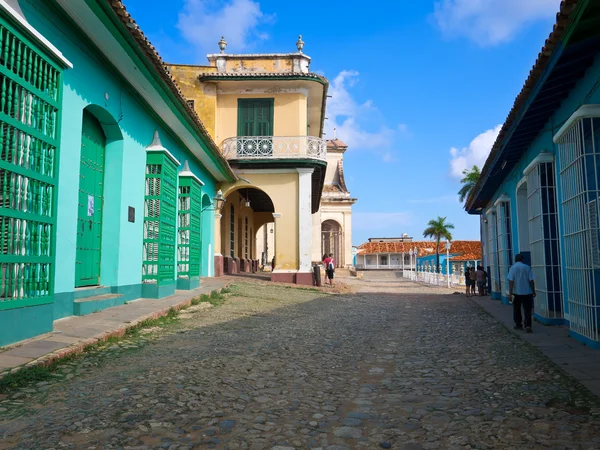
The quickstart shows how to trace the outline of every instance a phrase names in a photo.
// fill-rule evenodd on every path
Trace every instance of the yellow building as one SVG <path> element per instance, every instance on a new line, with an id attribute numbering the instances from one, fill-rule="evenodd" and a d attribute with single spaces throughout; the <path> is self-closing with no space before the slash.
<path id="1" fill-rule="evenodd" d="M 348 267 L 353 265 L 352 244 L 352 206 L 358 199 L 352 198 L 346 185 L 343 168 L 343 160 L 347 145 L 335 137 L 327 142 L 327 168 L 320 208 L 318 212 L 313 215 L 313 261 L 320 261 L 323 255 L 332 253 L 337 267 Z"/>
<path id="2" fill-rule="evenodd" d="M 215 215 L 215 274 L 256 270 L 261 255 L 257 254 L 256 235 L 263 225 L 273 222 L 274 234 L 273 246 L 274 266 L 271 280 L 312 285 L 313 216 L 319 208 L 327 166 L 327 143 L 322 139 L 328 82 L 324 77 L 310 72 L 310 58 L 302 53 L 303 42 L 299 37 L 296 54 L 226 54 L 224 38 L 219 43 L 221 53 L 208 55 L 209 66 L 169 65 L 169 70 L 178 83 L 184 95 L 193 106 L 240 180 L 233 184 L 224 183 L 220 187 L 227 202 Z"/>

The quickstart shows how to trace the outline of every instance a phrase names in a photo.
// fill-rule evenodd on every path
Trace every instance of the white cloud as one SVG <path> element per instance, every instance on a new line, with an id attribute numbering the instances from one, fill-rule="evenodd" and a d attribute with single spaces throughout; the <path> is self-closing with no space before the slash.
<path id="1" fill-rule="evenodd" d="M 372 118 L 373 114 L 379 111 L 370 99 L 360 105 L 354 98 L 349 90 L 359 82 L 359 72 L 352 70 L 343 70 L 332 80 L 328 93 L 331 97 L 327 104 L 326 138 L 334 137 L 334 127 L 336 136 L 343 141 L 352 149 L 358 150 L 362 149 L 375 151 L 380 154 L 384 161 L 389 162 L 393 160 L 392 153 L 389 149 L 393 141 L 395 131 L 385 126 L 380 126 L 377 131 L 366 131 L 363 124 Z"/>
<path id="2" fill-rule="evenodd" d="M 452 176 L 459 178 L 463 178 L 463 170 L 469 168 L 476 164 L 481 170 L 499 133 L 502 125 L 497 126 L 480 134 L 472 140 L 468 147 L 460 149 L 454 147 L 450 149 L 451 160 L 450 161 L 450 171 Z"/>
<path id="3" fill-rule="evenodd" d="M 512 40 L 523 27 L 532 22 L 552 19 L 559 9 L 560 0 L 437 0 L 434 5 L 433 17 L 443 34 L 448 37 L 465 36 L 481 46 L 495 45 Z"/>
<path id="4" fill-rule="evenodd" d="M 268 34 L 260 29 L 261 26 L 272 21 L 274 16 L 264 14 L 260 7 L 259 3 L 251 0 L 229 0 L 218 8 L 215 0 L 185 0 L 183 8 L 179 15 L 177 26 L 183 37 L 189 44 L 195 47 L 199 57 L 203 57 L 208 53 L 219 53 L 217 43 L 223 35 L 228 43 L 227 51 L 232 53 L 244 50 L 258 41 L 268 39 Z"/>
<path id="5" fill-rule="evenodd" d="M 371 231 L 380 230 L 387 230 L 395 227 L 402 228 L 413 224 L 412 214 L 407 212 L 354 212 L 352 215 L 352 225 L 354 230 L 367 230 Z"/>

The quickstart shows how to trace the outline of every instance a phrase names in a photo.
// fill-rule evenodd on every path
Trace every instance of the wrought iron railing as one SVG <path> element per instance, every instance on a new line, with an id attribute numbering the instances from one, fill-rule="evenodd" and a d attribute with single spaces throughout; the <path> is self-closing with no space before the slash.
<path id="1" fill-rule="evenodd" d="M 222 149 L 224 157 L 229 160 L 244 159 L 313 159 L 325 161 L 327 154 L 327 146 L 326 141 L 318 137 L 304 136 L 242 136 L 240 137 L 232 137 L 224 140 L 222 144 Z"/>

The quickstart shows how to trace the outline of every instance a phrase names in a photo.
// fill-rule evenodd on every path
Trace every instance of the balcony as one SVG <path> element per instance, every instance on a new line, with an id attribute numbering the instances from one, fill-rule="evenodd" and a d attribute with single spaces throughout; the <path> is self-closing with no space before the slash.
<path id="1" fill-rule="evenodd" d="M 322 161 L 326 161 L 327 149 L 326 141 L 318 137 L 304 136 L 244 136 L 240 137 L 232 137 L 224 140 L 222 144 L 222 150 L 224 157 L 228 160 L 270 160 L 293 159 L 305 159 Z"/>

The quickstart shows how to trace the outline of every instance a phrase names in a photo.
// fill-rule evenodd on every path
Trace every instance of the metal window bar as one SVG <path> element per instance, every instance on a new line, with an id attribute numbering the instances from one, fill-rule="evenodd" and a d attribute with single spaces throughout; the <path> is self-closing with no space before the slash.
<path id="1" fill-rule="evenodd" d="M 560 272 L 561 268 L 558 233 L 558 220 L 556 202 L 556 192 L 554 163 L 547 162 L 536 165 L 527 175 L 528 216 L 531 259 L 531 267 L 536 280 L 535 312 L 541 316 L 550 319 L 563 318 L 561 277 Z"/>
<path id="2" fill-rule="evenodd" d="M 179 207 L 178 216 L 179 220 L 178 235 L 178 261 L 177 272 L 179 278 L 200 278 L 201 232 L 201 210 L 202 194 L 200 184 L 194 179 L 190 177 L 180 177 L 179 196 Z"/>
<path id="3" fill-rule="evenodd" d="M 160 285 L 174 281 L 175 271 L 175 255 L 177 211 L 177 173 L 175 165 L 169 157 L 161 153 L 147 153 L 144 217 L 143 256 L 142 269 L 142 282 Z"/>
<path id="4" fill-rule="evenodd" d="M 56 162 L 58 158 L 59 103 L 61 82 L 61 69 L 54 64 L 0 14 L 0 309 L 51 303 L 53 298 L 55 218 L 54 204 L 56 193 Z"/>
<path id="5" fill-rule="evenodd" d="M 597 202 L 600 195 L 600 188 L 598 179 L 600 164 L 600 118 L 581 118 L 558 140 L 559 172 L 562 196 L 561 200 L 563 223 L 563 235 L 565 251 L 564 260 L 566 275 L 564 290 L 569 307 L 569 318 L 571 330 L 591 340 L 600 341 L 600 304 L 598 288 L 600 281 L 600 268 L 596 263 L 598 251 L 598 237 Z"/>
<path id="6" fill-rule="evenodd" d="M 488 239 L 489 237 L 488 245 L 490 257 L 489 259 L 490 269 L 490 273 L 488 274 L 491 278 L 492 288 L 494 292 L 501 292 L 501 287 L 498 264 L 498 252 L 497 223 L 497 213 L 493 211 L 489 214 L 488 221 Z"/>

